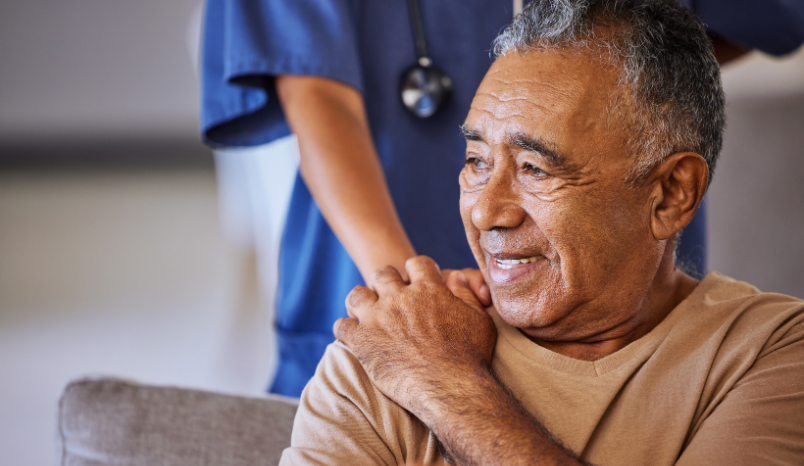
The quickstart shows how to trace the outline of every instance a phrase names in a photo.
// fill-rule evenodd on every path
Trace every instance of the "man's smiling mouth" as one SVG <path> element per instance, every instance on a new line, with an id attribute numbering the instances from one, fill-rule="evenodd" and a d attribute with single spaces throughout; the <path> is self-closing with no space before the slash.
<path id="1" fill-rule="evenodd" d="M 498 268 L 505 270 L 510 269 L 518 265 L 522 264 L 526 264 L 535 262 L 546 258 L 542 255 L 528 257 L 515 259 L 494 259 Z"/>

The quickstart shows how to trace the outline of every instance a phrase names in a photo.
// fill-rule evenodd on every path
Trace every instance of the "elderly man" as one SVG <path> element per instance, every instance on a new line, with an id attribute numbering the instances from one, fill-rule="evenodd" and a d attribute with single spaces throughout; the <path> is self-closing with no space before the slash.
<path id="1" fill-rule="evenodd" d="M 391 267 L 377 273 L 374 290 L 358 286 L 346 301 L 351 318 L 336 322 L 337 343 L 331 345 L 302 398 L 290 448 L 284 453 L 283 464 L 529 464 L 804 464 L 804 301 L 763 292 L 713 272 L 700 283 L 674 267 L 675 235 L 691 221 L 709 183 L 721 145 L 724 106 L 718 67 L 701 23 L 672 0 L 536 0 L 495 41 L 496 60 L 478 90 L 462 130 L 467 140 L 466 165 L 460 176 L 461 212 L 468 238 L 495 305 L 483 310 L 462 272 L 451 272 L 444 281 L 436 265 L 426 257 L 413 258 L 406 263 L 409 284 Z"/>

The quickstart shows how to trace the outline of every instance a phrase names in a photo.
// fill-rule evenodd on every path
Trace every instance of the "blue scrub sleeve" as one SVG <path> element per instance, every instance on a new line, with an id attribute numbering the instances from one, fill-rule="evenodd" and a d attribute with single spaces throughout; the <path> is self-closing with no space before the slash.
<path id="1" fill-rule="evenodd" d="M 771 55 L 784 55 L 797 49 L 804 41 L 804 1 L 800 0 L 693 0 L 693 8 L 709 30 L 739 45 L 749 49 L 758 49 Z"/>
<path id="2" fill-rule="evenodd" d="M 274 88 L 274 77 L 285 74 L 319 76 L 342 82 L 362 92 L 363 86 L 355 21 L 359 12 L 355 0 L 206 0 L 201 67 L 202 94 L 201 130 L 206 143 L 215 146 L 252 146 L 266 143 L 289 134 Z"/>

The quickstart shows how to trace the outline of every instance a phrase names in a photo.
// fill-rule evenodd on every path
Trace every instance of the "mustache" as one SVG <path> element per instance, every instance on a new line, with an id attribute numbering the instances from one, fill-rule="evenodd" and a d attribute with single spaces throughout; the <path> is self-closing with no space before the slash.
<path id="1" fill-rule="evenodd" d="M 480 242 L 484 250 L 492 254 L 507 252 L 532 253 L 544 254 L 549 248 L 543 237 L 534 236 L 532 232 L 525 232 L 520 229 L 496 228 L 490 231 L 483 231 L 480 235 Z"/>

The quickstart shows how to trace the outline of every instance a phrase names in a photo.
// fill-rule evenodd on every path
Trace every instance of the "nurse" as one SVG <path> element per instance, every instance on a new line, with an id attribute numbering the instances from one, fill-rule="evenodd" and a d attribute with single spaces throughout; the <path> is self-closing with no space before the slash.
<path id="1" fill-rule="evenodd" d="M 301 165 L 293 189 L 280 253 L 276 324 L 280 361 L 270 392 L 298 397 L 332 338 L 331 326 L 337 318 L 345 316 L 344 298 L 354 286 L 369 281 L 373 270 L 389 264 L 402 271 L 405 260 L 418 253 L 433 257 L 442 268 L 461 269 L 475 266 L 458 213 L 458 175 L 464 163 L 465 143 L 458 130 L 466 115 L 475 91 L 490 64 L 489 53 L 491 41 L 521 5 L 521 1 L 474 0 L 419 0 L 418 9 L 411 9 L 408 0 L 207 0 L 202 66 L 203 91 L 202 130 L 207 143 L 219 146 L 256 146 L 294 133 L 298 138 Z M 420 61 L 421 48 L 413 33 L 418 18 L 427 47 L 428 64 L 442 70 L 451 80 L 450 98 L 431 116 L 423 119 L 404 107 L 399 83 L 408 68 Z M 681 257 L 692 257 L 703 271 L 704 222 L 699 213 L 681 243 Z M 475 290 L 485 297 L 481 284 L 475 281 Z"/>
<path id="2" fill-rule="evenodd" d="M 276 324 L 280 361 L 271 391 L 297 397 L 313 372 L 326 345 L 332 342 L 331 325 L 345 313 L 345 295 L 386 263 L 402 269 L 405 260 L 416 254 L 430 255 L 444 268 L 474 267 L 474 260 L 465 241 L 458 209 L 457 177 L 464 163 L 464 143 L 458 129 L 468 111 L 472 97 L 490 63 L 488 52 L 495 34 L 513 17 L 512 3 L 483 0 L 420 1 L 420 13 L 431 62 L 452 78 L 451 99 L 430 118 L 420 119 L 402 105 L 399 79 L 417 58 L 407 1 L 305 0 L 280 1 L 210 0 L 207 4 L 203 62 L 204 96 L 203 130 L 207 142 L 227 146 L 259 145 L 295 132 L 299 140 L 300 170 L 294 187 L 281 249 Z"/>

